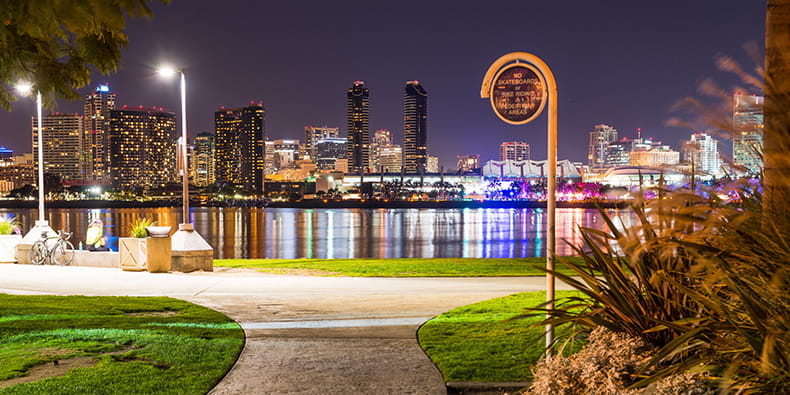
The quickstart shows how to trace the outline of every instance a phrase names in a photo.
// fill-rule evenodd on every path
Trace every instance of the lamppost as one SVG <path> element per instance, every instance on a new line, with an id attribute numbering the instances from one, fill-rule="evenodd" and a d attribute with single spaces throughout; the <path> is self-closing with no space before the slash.
<path id="1" fill-rule="evenodd" d="M 180 74 L 181 111 L 182 115 L 182 142 L 180 155 L 183 164 L 182 173 L 183 215 L 181 224 L 179 224 L 179 230 L 187 230 L 187 228 L 194 229 L 189 220 L 189 201 L 188 178 L 187 165 L 188 161 L 187 152 L 187 127 L 186 104 L 186 94 L 185 73 L 184 68 L 174 68 L 165 66 L 158 69 L 159 74 L 165 76 L 171 76 L 176 73 Z"/>
<path id="2" fill-rule="evenodd" d="M 38 198 L 39 202 L 38 207 L 39 214 L 38 219 L 35 224 L 25 236 L 20 244 L 27 244 L 31 245 L 40 238 L 42 233 L 54 234 L 54 232 L 49 226 L 48 222 L 45 217 L 44 179 L 43 141 L 42 100 L 40 91 L 36 92 L 38 148 Z M 25 96 L 29 96 L 33 90 L 32 84 L 24 82 L 17 84 L 16 89 L 19 93 Z"/>
<path id="3" fill-rule="evenodd" d="M 171 243 L 172 259 L 172 270 L 187 272 L 197 270 L 213 271 L 213 248 L 195 231 L 194 226 L 189 219 L 188 159 L 187 150 L 188 139 L 187 132 L 185 68 L 159 67 L 158 74 L 165 76 L 171 76 L 176 73 L 180 74 L 181 111 L 182 119 L 182 145 L 180 155 L 183 165 L 182 172 L 183 218 L 182 223 L 178 226 L 178 231 L 173 234 Z"/>

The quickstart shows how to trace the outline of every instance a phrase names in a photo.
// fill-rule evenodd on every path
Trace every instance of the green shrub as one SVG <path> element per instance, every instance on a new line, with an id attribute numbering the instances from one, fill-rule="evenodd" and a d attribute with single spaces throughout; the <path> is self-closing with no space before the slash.
<path id="1" fill-rule="evenodd" d="M 6 216 L 0 216 L 0 235 L 9 235 L 16 234 L 19 228 L 19 223 L 15 218 Z"/>
<path id="2" fill-rule="evenodd" d="M 154 221 L 148 218 L 141 218 L 132 223 L 130 227 L 130 236 L 134 238 L 144 238 L 148 237 L 148 232 L 146 227 L 154 225 Z"/>

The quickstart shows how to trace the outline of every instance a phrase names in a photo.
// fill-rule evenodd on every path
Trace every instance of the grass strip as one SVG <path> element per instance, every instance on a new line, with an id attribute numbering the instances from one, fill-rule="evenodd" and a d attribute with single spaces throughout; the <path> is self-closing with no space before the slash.
<path id="1" fill-rule="evenodd" d="M 23 296 L 0 294 L 0 366 L 0 394 L 151 394 L 204 394 L 216 385 L 236 361 L 244 342 L 244 334 L 239 326 L 221 313 L 183 301 L 164 297 Z M 83 365 L 59 372 L 55 367 L 69 364 L 79 359 Z M 24 376 L 33 381 L 11 385 Z"/>
<path id="2" fill-rule="evenodd" d="M 480 277 L 541 276 L 546 274 L 537 268 L 545 266 L 545 258 L 394 258 L 392 259 L 220 259 L 214 260 L 214 267 L 245 268 L 256 269 L 261 272 L 277 274 L 302 274 L 324 276 L 378 277 Z M 577 257 L 559 258 L 556 266 L 560 271 L 572 276 L 573 272 L 562 264 L 563 259 L 580 264 L 581 259 Z"/>
<path id="3" fill-rule="evenodd" d="M 457 308 L 446 312 L 426 322 L 417 332 L 420 345 L 442 372 L 445 382 L 455 381 L 506 382 L 531 381 L 532 377 L 531 369 L 543 355 L 545 344 L 543 327 L 529 327 L 533 324 L 539 322 L 541 318 L 509 319 L 524 313 L 527 307 L 536 307 L 545 301 L 545 292 L 527 292 L 489 300 Z M 580 294 L 575 291 L 557 291 L 556 296 L 561 297 Z M 568 353 L 576 350 L 572 347 L 568 347 Z"/>

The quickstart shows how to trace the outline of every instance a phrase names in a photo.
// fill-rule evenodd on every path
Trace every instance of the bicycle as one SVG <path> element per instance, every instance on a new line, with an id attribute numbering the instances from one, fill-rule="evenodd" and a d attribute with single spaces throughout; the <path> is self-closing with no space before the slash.
<path id="1" fill-rule="evenodd" d="M 50 264 L 56 264 L 62 266 L 69 265 L 73 260 L 75 254 L 73 244 L 68 240 L 73 233 L 65 232 L 59 229 L 57 237 L 49 237 L 47 232 L 42 232 L 41 238 L 34 243 L 31 248 L 30 257 L 33 264 L 41 265 L 45 263 Z M 49 240 L 57 239 L 54 243 Z"/>

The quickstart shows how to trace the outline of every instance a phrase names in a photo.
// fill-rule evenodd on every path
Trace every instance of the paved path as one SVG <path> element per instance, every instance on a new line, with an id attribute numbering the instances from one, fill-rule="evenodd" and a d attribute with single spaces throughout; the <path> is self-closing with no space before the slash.
<path id="1" fill-rule="evenodd" d="M 124 272 L 117 269 L 0 264 L 0 292 L 22 294 L 170 296 L 207 306 L 227 314 L 243 326 L 247 339 L 243 352 L 234 368 L 213 390 L 211 394 L 279 394 L 302 393 L 341 394 L 355 393 L 372 394 L 444 394 L 445 390 L 441 375 L 416 343 L 416 330 L 422 322 L 448 309 L 478 301 L 522 291 L 543 290 L 544 278 L 367 278 L 288 276 L 267 275 L 247 270 L 230 270 L 211 273 L 163 274 Z"/>

